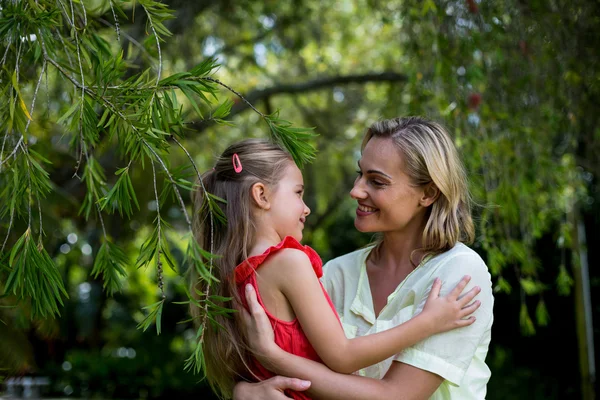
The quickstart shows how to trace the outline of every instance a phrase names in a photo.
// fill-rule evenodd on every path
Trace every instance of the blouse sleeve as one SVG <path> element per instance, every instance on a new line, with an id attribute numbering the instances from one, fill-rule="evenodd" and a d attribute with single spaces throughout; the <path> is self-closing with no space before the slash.
<path id="1" fill-rule="evenodd" d="M 477 320 L 469 326 L 434 335 L 396 355 L 393 359 L 436 374 L 453 384 L 459 386 L 476 352 L 479 345 L 489 339 L 493 317 L 492 313 L 494 300 L 492 292 L 491 277 L 484 262 L 476 253 L 460 253 L 447 260 L 426 277 L 420 293 L 416 293 L 414 315 L 422 311 L 435 278 L 439 277 L 443 281 L 441 296 L 447 295 L 465 275 L 470 275 L 471 279 L 463 293 L 478 285 L 482 289 L 476 299 L 481 301 L 481 307 L 473 314 Z"/>

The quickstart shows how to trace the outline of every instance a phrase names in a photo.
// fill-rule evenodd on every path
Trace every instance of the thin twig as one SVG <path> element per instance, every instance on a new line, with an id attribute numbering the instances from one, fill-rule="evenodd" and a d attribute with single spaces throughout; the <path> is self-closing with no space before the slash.
<path id="1" fill-rule="evenodd" d="M 20 146 L 23 141 L 23 136 L 21 136 L 15 147 L 11 153 L 3 160 L 0 159 L 0 167 L 10 159 L 16 153 Z"/>
<path id="2" fill-rule="evenodd" d="M 16 65 L 15 64 L 16 75 L 16 79 L 17 83 L 19 82 L 20 68 L 20 62 L 21 50 L 23 42 L 20 42 L 17 50 Z"/>
<path id="3" fill-rule="evenodd" d="M 186 148 L 172 135 L 172 139 L 186 154 L 196 172 L 200 184 L 202 188 L 204 197 L 207 202 L 211 200 L 205 187 L 200 173 L 195 162 Z M 200 328 L 202 333 L 199 339 L 199 343 L 203 343 L 203 338 L 208 318 L 208 308 L 210 293 L 210 285 L 208 281 L 207 283 L 204 295 L 204 311 Z M 210 253 L 214 255 L 214 217 L 212 211 L 209 206 L 210 226 Z M 212 276 L 213 264 L 212 256 L 209 260 L 209 276 Z"/>
<path id="4" fill-rule="evenodd" d="M 121 31 L 120 34 L 122 35 L 126 38 L 132 43 L 140 50 L 144 53 L 148 54 L 148 52 L 141 43 L 138 42 L 135 38 L 130 35 L 125 31 Z M 111 27 L 115 27 L 113 28 L 118 29 L 118 27 L 105 20 L 101 18 L 97 20 L 106 26 Z"/>
<path id="5" fill-rule="evenodd" d="M 154 161 L 151 161 L 152 170 L 153 174 L 153 184 L 156 204 L 157 210 L 157 231 L 158 239 L 159 251 L 157 255 L 157 274 L 158 284 L 162 294 L 162 298 L 165 299 L 166 297 L 164 291 L 163 274 L 161 256 L 162 252 L 160 248 L 161 226 L 160 203 L 157 191 L 157 186 L 156 173 L 154 165 Z"/>
<path id="6" fill-rule="evenodd" d="M 0 171 L 3 164 L 9 160 L 14 153 L 15 155 L 23 139 L 22 135 L 11 153 L 3 161 L 3 156 L 5 143 L 8 136 L 8 132 L 4 137 L 2 146 L 2 150 L 0 152 Z M 16 79 L 18 84 L 19 78 L 19 69 L 20 53 L 22 41 L 18 47 L 17 53 L 15 71 L 16 69 Z M 14 103 L 16 105 L 18 97 L 19 96 L 15 96 Z M 10 46 L 7 47 L 4 57 L 6 57 L 8 50 Z M 4 63 L 5 59 L 2 60 L 2 66 Z"/>
<path id="7" fill-rule="evenodd" d="M 37 200 L 38 205 L 39 221 L 39 243 L 42 243 L 43 231 L 43 224 L 42 213 L 41 204 L 41 200 L 38 196 L 38 202 Z"/>
<path id="8" fill-rule="evenodd" d="M 3 157 L 5 145 L 8 137 L 9 137 L 9 133 L 7 132 L 4 136 L 2 143 L 2 146 L 0 152 L 0 172 L 2 171 Z M 9 155 L 8 159 L 10 157 Z"/>
<path id="9" fill-rule="evenodd" d="M 30 173 L 31 166 L 30 162 L 28 158 L 26 158 L 28 169 L 27 167 L 28 183 L 29 188 L 28 205 L 28 227 L 31 231 L 31 223 L 32 219 L 31 204 L 33 200 L 32 197 L 32 192 L 33 192 L 31 180 L 31 171 Z"/>
<path id="10" fill-rule="evenodd" d="M 199 79 L 201 79 L 210 81 L 215 83 L 225 88 L 233 93 L 237 96 L 244 102 L 252 109 L 262 117 L 266 119 L 266 115 L 261 112 L 254 107 L 244 96 L 229 86 L 225 84 L 219 80 L 211 77 L 203 77 Z"/>
<path id="11" fill-rule="evenodd" d="M 40 42 L 44 59 L 58 69 L 60 73 L 75 85 L 75 86 L 83 91 L 94 99 L 98 99 L 100 96 L 96 93 L 87 87 L 80 83 L 65 70 L 60 64 L 50 57 L 47 51 L 44 40 L 40 38 Z"/>
<path id="12" fill-rule="evenodd" d="M 31 107 L 29 114 L 30 114 L 30 119 L 29 117 L 25 128 L 24 133 L 27 133 L 29 127 L 32 120 L 33 113 L 39 88 L 47 65 L 46 61 L 45 59 L 42 66 L 42 70 L 35 88 Z"/>
<path id="13" fill-rule="evenodd" d="M 147 9 L 144 7 L 151 29 L 156 40 L 158 54 L 159 60 L 157 76 L 156 85 L 157 89 L 159 84 L 161 76 L 162 70 L 162 55 L 159 38 L 154 26 L 151 16 Z M 156 90 L 154 90 L 151 99 L 149 103 L 149 107 L 151 107 L 153 103 L 154 99 L 156 95 Z"/>
<path id="14" fill-rule="evenodd" d="M 7 55 L 10 48 L 10 42 L 7 46 L 1 62 L 0 64 L 0 68 L 3 67 L 6 61 Z"/>
<path id="15" fill-rule="evenodd" d="M 164 162 L 152 147 L 145 139 L 141 138 L 142 143 L 152 152 L 156 159 L 161 165 L 168 177 L 173 186 L 175 192 L 181 207 L 190 231 L 192 230 L 192 226 L 190 218 L 179 190 L 170 172 Z"/>
<path id="16" fill-rule="evenodd" d="M 0 248 L 0 253 L 2 253 L 3 252 L 9 237 L 13 225 L 14 219 L 14 217 L 15 207 L 11 206 L 11 212 L 8 229 L 7 230 L 7 234 L 4 241 L 1 250 Z M 20 147 L 23 140 L 23 136 L 22 135 L 13 153 L 16 153 L 16 149 Z M 11 155 L 8 156 L 6 160 L 7 160 L 12 156 L 12 152 Z"/>
<path id="17" fill-rule="evenodd" d="M 120 30 L 118 17 L 115 12 L 112 0 L 109 0 L 110 7 L 112 12 L 115 23 L 115 27 L 117 35 L 117 40 L 120 44 Z"/>
<path id="18" fill-rule="evenodd" d="M 64 15 L 71 26 L 74 27 L 74 19 L 72 22 L 71 19 L 69 17 L 67 10 L 65 6 L 62 1 L 63 0 L 58 0 L 58 2 L 60 5 L 63 11 Z"/>
<path id="19" fill-rule="evenodd" d="M 84 26 L 87 26 L 88 22 L 87 24 L 87 13 L 83 2 L 84 1 L 80 2 L 82 10 L 83 10 L 84 22 Z"/>
<path id="20" fill-rule="evenodd" d="M 50 111 L 50 98 L 49 94 L 48 75 L 48 68 L 46 68 L 45 73 L 45 79 L 46 97 L 47 102 L 46 107 L 46 115 L 48 115 Z"/>
<path id="21" fill-rule="evenodd" d="M 100 199 L 96 191 L 94 191 L 94 194 L 96 198 L 95 204 L 99 219 L 102 227 L 104 239 L 108 242 L 108 238 L 106 230 L 100 207 L 99 202 Z M 85 149 L 84 153 L 86 158 L 86 162 L 89 163 L 89 155 L 87 149 Z M 84 144 L 86 143 L 82 143 L 82 147 Z"/>
<path id="22" fill-rule="evenodd" d="M 96 203 L 96 207 L 99 219 L 102 227 L 103 233 L 105 240 L 108 240 L 108 238 L 104 222 L 99 204 Z"/>
<path id="23" fill-rule="evenodd" d="M 85 144 L 83 138 L 83 113 L 85 101 L 85 80 L 83 72 L 81 57 L 80 52 L 79 38 L 78 37 L 77 29 L 74 25 L 73 30 L 75 34 L 75 39 L 77 52 L 78 62 L 81 78 L 81 103 L 79 121 L 80 148 L 80 156 L 79 161 L 81 160 L 81 153 L 84 148 Z M 73 4 L 73 0 L 70 0 L 70 3 L 73 23 L 75 20 L 75 16 Z M 76 177 L 80 163 L 80 162 L 78 162 L 77 168 L 74 175 Z M 87 149 L 84 150 L 87 152 Z M 84 13 L 85 15 L 85 8 Z"/>
<path id="24" fill-rule="evenodd" d="M 47 63 L 46 60 L 44 60 L 38 81 L 35 88 L 31 106 L 29 114 L 31 115 L 27 122 L 24 132 L 25 135 L 31 123 L 34 112 L 37 96 L 46 67 Z M 31 220 L 32 216 L 31 213 L 32 191 L 30 170 L 31 166 L 29 160 L 27 160 L 28 166 L 28 172 L 30 192 L 29 211 L 29 226 L 31 229 Z M 36 196 L 39 198 L 37 200 L 39 213 L 40 225 L 40 233 L 39 238 L 41 243 L 43 227 L 42 222 L 42 217 L 40 201 L 40 196 Z"/>
<path id="25" fill-rule="evenodd" d="M 3 253 L 4 249 L 10 235 L 11 229 L 13 225 L 14 219 L 14 209 L 15 208 L 11 207 L 11 212 L 7 234 L 4 241 L 1 249 L 0 250 L 0 254 Z"/>
<path id="26" fill-rule="evenodd" d="M 65 51 L 65 53 L 67 57 L 67 59 L 72 70 L 73 69 L 74 69 L 73 63 L 69 52 L 67 51 Z M 62 44 L 65 49 L 67 48 L 63 38 L 61 34 L 57 35 Z"/>

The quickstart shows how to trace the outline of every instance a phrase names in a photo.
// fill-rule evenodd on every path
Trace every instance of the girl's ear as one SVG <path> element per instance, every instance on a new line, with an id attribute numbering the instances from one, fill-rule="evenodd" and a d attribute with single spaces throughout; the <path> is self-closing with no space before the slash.
<path id="1" fill-rule="evenodd" d="M 438 198 L 440 194 L 440 189 L 434 184 L 436 183 L 431 182 L 424 187 L 423 194 L 420 200 L 420 204 L 424 207 L 428 207 L 434 203 Z"/>
<path id="2" fill-rule="evenodd" d="M 263 183 L 259 182 L 252 185 L 251 190 L 251 197 L 257 207 L 264 210 L 269 210 L 271 206 L 267 194 L 267 188 Z"/>

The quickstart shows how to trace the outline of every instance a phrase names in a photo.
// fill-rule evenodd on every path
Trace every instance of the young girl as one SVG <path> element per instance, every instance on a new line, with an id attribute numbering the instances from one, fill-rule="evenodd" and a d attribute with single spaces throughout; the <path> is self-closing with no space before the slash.
<path id="1" fill-rule="evenodd" d="M 214 273 L 220 282 L 211 284 L 211 292 L 234 300 L 221 305 L 228 308 L 246 307 L 244 291 L 249 284 L 255 289 L 259 300 L 267 312 L 274 331 L 276 343 L 287 352 L 324 363 L 334 371 L 350 373 L 383 360 L 432 335 L 472 324 L 475 318 L 465 318 L 479 307 L 479 302 L 470 303 L 479 291 L 477 287 L 459 298 L 470 277 L 466 277 L 445 297 L 439 297 L 441 284 L 436 280 L 422 313 L 407 322 L 389 330 L 366 337 L 347 339 L 331 301 L 321 285 L 322 263 L 315 251 L 300 244 L 305 221 L 310 211 L 303 201 L 304 184 L 302 174 L 287 152 L 269 141 L 252 139 L 231 145 L 218 159 L 215 168 L 202 176 L 204 186 L 209 193 L 224 199 L 226 203 L 218 203 L 227 219 L 226 225 L 215 222 L 212 228 L 202 192 L 196 193 L 194 201 L 196 210 L 194 224 L 197 241 L 208 251 L 211 247 L 211 228 L 213 233 L 214 252 L 221 257 L 214 260 Z M 235 382 L 241 380 L 264 380 L 274 375 L 253 357 L 239 328 L 239 315 L 233 318 L 217 315 L 217 322 L 225 329 L 212 327 L 206 330 L 204 340 L 207 379 L 213 388 L 225 398 L 230 398 Z M 290 392 L 292 398 L 307 399 L 306 393 Z M 192 309 L 195 316 L 200 310 Z"/>

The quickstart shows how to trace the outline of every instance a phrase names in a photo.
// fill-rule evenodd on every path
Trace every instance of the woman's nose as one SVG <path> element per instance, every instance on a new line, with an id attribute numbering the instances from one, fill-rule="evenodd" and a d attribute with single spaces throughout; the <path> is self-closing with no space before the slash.
<path id="1" fill-rule="evenodd" d="M 358 178 L 355 182 L 353 187 L 350 192 L 350 196 L 354 199 L 363 199 L 366 197 L 366 193 L 362 187 L 361 183 L 362 179 Z"/>
<path id="2" fill-rule="evenodd" d="M 305 204 L 304 215 L 307 216 L 311 213 L 311 211 L 309 207 Z"/>

